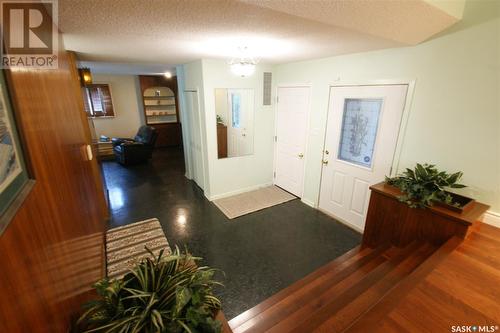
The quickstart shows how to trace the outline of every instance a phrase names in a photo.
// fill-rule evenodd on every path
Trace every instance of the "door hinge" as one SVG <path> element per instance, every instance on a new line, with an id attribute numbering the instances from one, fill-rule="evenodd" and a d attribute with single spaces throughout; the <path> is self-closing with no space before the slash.
<path id="1" fill-rule="evenodd" d="M 273 174 L 273 178 L 276 178 L 276 172 L 274 170 Z"/>
<path id="2" fill-rule="evenodd" d="M 277 136 L 274 136 L 274 142 L 277 142 Z"/>
<path id="3" fill-rule="evenodd" d="M 392 176 L 393 168 L 391 165 L 389 175 Z"/>

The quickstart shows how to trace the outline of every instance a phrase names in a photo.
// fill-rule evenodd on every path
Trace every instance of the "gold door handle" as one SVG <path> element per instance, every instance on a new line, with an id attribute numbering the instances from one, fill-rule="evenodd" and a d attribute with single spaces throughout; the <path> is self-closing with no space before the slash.
<path id="1" fill-rule="evenodd" d="M 298 157 L 302 159 L 304 156 L 304 154 L 303 153 L 299 153 L 298 156 Z"/>
<path id="2" fill-rule="evenodd" d="M 328 161 L 326 160 L 322 160 L 322 162 L 324 165 L 328 165 Z"/>
<path id="3" fill-rule="evenodd" d="M 326 150 L 323 152 L 327 155 L 330 153 L 328 152 L 330 151 Z"/>

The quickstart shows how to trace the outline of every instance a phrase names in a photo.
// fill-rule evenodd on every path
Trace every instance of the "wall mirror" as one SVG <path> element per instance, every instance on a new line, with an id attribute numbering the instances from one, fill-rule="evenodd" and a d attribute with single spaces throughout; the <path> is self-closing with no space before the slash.
<path id="1" fill-rule="evenodd" d="M 219 88 L 215 90 L 216 129 L 217 136 L 218 156 L 219 159 L 224 158 L 252 155 L 254 150 L 254 89 L 241 89 Z"/>

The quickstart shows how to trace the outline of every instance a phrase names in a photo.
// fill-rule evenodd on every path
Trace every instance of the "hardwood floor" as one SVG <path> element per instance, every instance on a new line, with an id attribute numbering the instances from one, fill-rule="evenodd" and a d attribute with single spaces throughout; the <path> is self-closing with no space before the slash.
<path id="1" fill-rule="evenodd" d="M 234 333 L 251 332 L 421 332 L 451 332 L 455 326 L 464 326 L 476 332 L 497 332 L 500 321 L 500 240 L 500 229 L 478 222 L 465 240 L 454 237 L 438 248 L 428 243 L 414 242 L 403 248 L 380 246 L 374 249 L 357 247 L 230 321 L 229 324 Z"/>
<path id="2" fill-rule="evenodd" d="M 497 332 L 500 324 L 500 229 L 484 224 L 479 224 L 478 228 L 472 232 L 468 238 L 462 242 L 453 239 L 448 242 L 448 249 L 442 248 L 437 252 L 448 252 L 437 262 L 429 273 L 412 281 L 413 287 L 409 290 L 395 290 L 394 296 L 382 302 L 351 328 L 348 332 L 361 332 L 367 329 L 371 332 L 450 332 L 453 326 L 485 326 L 489 328 L 486 332 Z"/>

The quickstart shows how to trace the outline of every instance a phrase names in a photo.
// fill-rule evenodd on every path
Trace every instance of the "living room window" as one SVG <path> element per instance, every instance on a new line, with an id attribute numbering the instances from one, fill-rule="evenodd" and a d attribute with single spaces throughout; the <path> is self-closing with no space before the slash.
<path id="1" fill-rule="evenodd" d="M 109 85 L 107 84 L 91 84 L 83 88 L 85 111 L 89 117 L 115 117 L 112 101 Z"/>

